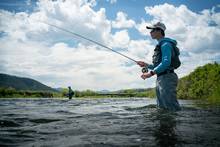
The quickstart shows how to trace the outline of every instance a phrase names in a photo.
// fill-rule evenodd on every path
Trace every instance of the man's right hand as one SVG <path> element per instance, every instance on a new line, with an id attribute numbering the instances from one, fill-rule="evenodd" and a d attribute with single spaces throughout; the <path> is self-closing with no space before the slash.
<path id="1" fill-rule="evenodd" d="M 148 66 L 148 64 L 142 61 L 137 61 L 137 63 L 140 67 L 144 67 Z"/>

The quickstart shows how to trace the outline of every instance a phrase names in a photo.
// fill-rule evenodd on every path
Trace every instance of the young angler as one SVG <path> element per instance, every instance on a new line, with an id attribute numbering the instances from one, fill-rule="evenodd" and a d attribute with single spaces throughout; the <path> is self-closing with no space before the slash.
<path id="1" fill-rule="evenodd" d="M 155 49 L 154 50 L 153 60 L 153 64 L 149 64 L 142 61 L 138 61 L 137 64 L 141 67 L 145 67 L 151 70 L 150 72 L 146 72 L 141 75 L 141 78 L 145 79 L 157 75 L 156 86 L 157 104 L 159 108 L 175 111 L 180 110 L 180 106 L 177 100 L 176 95 L 176 89 L 178 81 L 178 77 L 174 70 L 176 67 L 176 59 L 175 61 L 173 57 L 178 55 L 175 54 L 175 48 L 177 44 L 175 40 L 168 38 L 165 37 L 165 32 L 166 28 L 164 24 L 160 22 L 157 23 L 151 26 L 146 26 L 147 29 L 151 29 L 150 34 L 152 38 L 152 39 L 156 39 L 158 42 Z"/>

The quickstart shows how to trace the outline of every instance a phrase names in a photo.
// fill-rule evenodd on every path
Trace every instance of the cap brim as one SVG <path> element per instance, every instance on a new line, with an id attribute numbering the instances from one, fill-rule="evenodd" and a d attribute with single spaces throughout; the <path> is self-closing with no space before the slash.
<path id="1" fill-rule="evenodd" d="M 156 27 L 150 26 L 146 26 L 146 29 L 154 29 Z"/>

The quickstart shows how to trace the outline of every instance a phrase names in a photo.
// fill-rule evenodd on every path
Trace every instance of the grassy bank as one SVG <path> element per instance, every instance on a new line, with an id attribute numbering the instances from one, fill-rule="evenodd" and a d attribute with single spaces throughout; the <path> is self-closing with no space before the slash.
<path id="1" fill-rule="evenodd" d="M 179 80 L 179 82 L 177 90 L 177 94 L 180 99 L 184 99 L 201 100 L 208 102 L 215 105 L 220 105 L 220 64 L 216 63 L 211 63 L 213 64 L 207 64 L 203 66 L 197 68 L 191 73 L 187 76 L 184 77 Z"/>
<path id="2" fill-rule="evenodd" d="M 136 97 L 155 97 L 155 94 L 154 89 L 149 89 L 145 91 L 137 92 L 136 90 L 130 89 L 126 89 L 128 90 L 123 90 L 119 92 L 104 93 L 100 93 L 93 91 L 89 90 L 81 91 L 75 91 L 74 97 L 77 98 L 89 98 L 87 97 L 94 98 L 117 98 Z M 13 88 L 0 88 L 0 98 L 43 98 L 41 97 L 54 98 L 59 97 L 63 98 L 67 97 L 68 89 L 63 89 L 63 90 L 59 92 L 41 91 L 20 91 Z"/>
<path id="3" fill-rule="evenodd" d="M 59 93 L 47 91 L 27 91 L 17 90 L 13 88 L 0 88 L 0 98 L 37 98 L 42 97 L 40 98 L 45 97 L 50 98 L 54 97 L 61 96 Z"/>

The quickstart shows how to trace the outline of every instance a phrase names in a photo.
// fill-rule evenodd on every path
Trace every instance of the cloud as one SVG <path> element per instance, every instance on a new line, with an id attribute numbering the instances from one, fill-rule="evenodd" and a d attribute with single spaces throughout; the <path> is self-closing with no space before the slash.
<path id="1" fill-rule="evenodd" d="M 182 77 L 188 75 L 190 72 L 195 71 L 193 70 L 199 66 L 202 66 L 208 63 L 210 63 L 219 62 L 220 56 L 220 52 L 213 54 L 215 55 L 208 53 L 203 53 L 199 54 L 197 53 L 193 53 L 189 52 L 187 56 L 185 56 L 181 55 L 180 57 L 182 64 L 180 68 L 176 70 L 177 73 L 179 77 Z"/>
<path id="2" fill-rule="evenodd" d="M 128 48 L 130 55 L 131 55 L 139 58 L 135 60 L 143 60 L 149 63 L 151 63 L 152 59 L 153 52 L 155 47 L 154 46 L 149 40 L 131 40 L 129 44 Z"/>
<path id="3" fill-rule="evenodd" d="M 113 28 L 130 28 L 134 26 L 135 24 L 135 22 L 133 20 L 129 19 L 127 19 L 127 14 L 126 14 L 122 12 L 118 12 L 117 15 L 116 21 L 112 21 L 112 24 Z"/>
<path id="4" fill-rule="evenodd" d="M 89 37 L 100 42 L 104 42 L 107 35 L 110 33 L 111 27 L 110 21 L 106 19 L 105 11 L 104 7 L 97 11 L 94 11 L 92 8 L 93 2 L 87 3 L 83 0 L 53 1 L 42 1 L 37 2 L 37 7 L 35 12 L 28 14 L 24 12 L 18 13 L 13 13 L 1 10 L 1 31 L 6 32 L 10 36 L 14 36 L 20 38 L 24 38 L 22 39 L 28 38 L 32 40 L 41 41 L 48 43 L 48 42 L 52 43 L 70 39 L 73 36 L 69 36 L 65 33 L 61 31 L 46 25 L 40 22 L 47 22 L 58 26 Z M 47 37 L 47 40 L 43 39 Z"/>
<path id="5" fill-rule="evenodd" d="M 124 30 L 116 32 L 113 36 L 112 34 L 112 40 L 111 45 L 112 47 L 116 47 L 117 49 L 117 47 L 120 48 L 127 48 L 128 44 L 129 44 L 130 38 L 128 34 L 127 30 Z"/>
<path id="6" fill-rule="evenodd" d="M 135 27 L 139 32 L 140 34 L 146 36 L 146 35 L 149 36 L 149 32 L 146 28 L 146 26 L 148 23 L 143 19 L 141 19 L 141 23 L 137 23 L 135 26 Z"/>
<path id="7" fill-rule="evenodd" d="M 118 1 L 116 0 L 108 0 L 106 1 L 112 3 L 110 4 L 114 4 Z"/>

